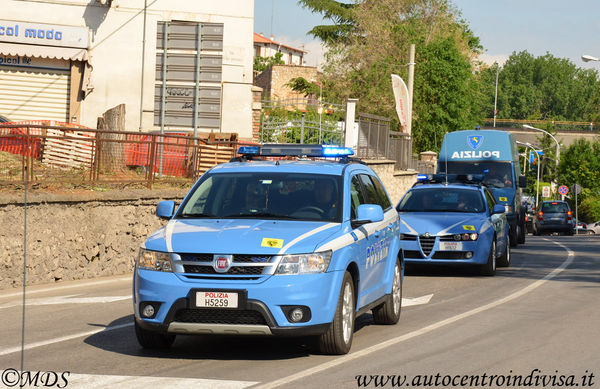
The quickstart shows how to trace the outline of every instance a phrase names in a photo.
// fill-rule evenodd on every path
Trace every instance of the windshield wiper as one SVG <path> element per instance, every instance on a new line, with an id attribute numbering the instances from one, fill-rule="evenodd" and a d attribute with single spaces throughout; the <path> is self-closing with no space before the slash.
<path id="1" fill-rule="evenodd" d="M 266 217 L 270 218 L 291 219 L 295 219 L 297 218 L 291 216 L 280 214 L 265 212 L 256 212 L 254 213 L 245 213 L 233 214 L 225 216 L 223 217 L 226 218 L 251 218 Z"/>
<path id="2" fill-rule="evenodd" d="M 204 213 L 187 213 L 179 215 L 180 218 L 214 218 L 215 216 L 215 215 Z"/>

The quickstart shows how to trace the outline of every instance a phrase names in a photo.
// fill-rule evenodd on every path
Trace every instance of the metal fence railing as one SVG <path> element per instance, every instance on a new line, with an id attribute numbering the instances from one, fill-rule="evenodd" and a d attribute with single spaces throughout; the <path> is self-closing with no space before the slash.
<path id="1" fill-rule="evenodd" d="M 344 145 L 344 122 L 337 122 L 333 123 L 328 121 L 306 120 L 303 114 L 299 119 L 295 118 L 282 121 L 278 118 L 271 120 L 263 117 L 259 139 L 261 143 L 304 143 L 342 145 Z"/>
<path id="2" fill-rule="evenodd" d="M 543 120 L 508 119 L 500 119 L 496 118 L 496 127 L 523 128 L 523 124 L 527 124 L 536 127 L 544 126 L 551 122 L 557 131 L 572 131 L 593 132 L 597 133 L 600 131 L 600 127 L 598 123 L 590 122 L 563 121 Z M 494 118 L 486 118 L 484 123 L 486 128 L 491 128 L 494 122 Z"/>
<path id="3" fill-rule="evenodd" d="M 194 138 L 184 132 L 167 134 L 151 133 L 105 131 L 74 127 L 27 124 L 1 124 L 0 129 L 0 185 L 12 184 L 59 183 L 84 184 L 94 185 L 101 184 L 124 184 L 139 183 L 149 187 L 158 182 L 189 182 L 196 179 L 204 172 L 216 164 L 226 162 L 235 155 L 239 142 L 232 140 L 221 140 L 218 135 L 212 139 Z"/>
<path id="4" fill-rule="evenodd" d="M 357 144 L 357 157 L 367 159 L 385 159 L 389 158 L 390 134 L 390 119 L 381 116 L 359 113 L 358 116 L 359 132 Z"/>

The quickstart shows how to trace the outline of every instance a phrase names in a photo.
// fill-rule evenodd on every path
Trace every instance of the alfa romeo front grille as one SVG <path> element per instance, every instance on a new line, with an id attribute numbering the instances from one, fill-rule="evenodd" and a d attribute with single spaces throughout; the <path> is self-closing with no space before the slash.
<path id="1" fill-rule="evenodd" d="M 434 236 L 429 236 L 429 237 L 422 235 L 423 236 L 419 236 L 419 240 L 422 251 L 425 256 L 429 256 L 429 255 L 433 249 L 435 242 L 436 237 Z"/>

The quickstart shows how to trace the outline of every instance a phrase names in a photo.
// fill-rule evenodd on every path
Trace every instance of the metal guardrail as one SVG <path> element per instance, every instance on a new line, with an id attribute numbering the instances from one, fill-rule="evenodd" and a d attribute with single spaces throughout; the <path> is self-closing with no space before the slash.
<path id="1" fill-rule="evenodd" d="M 496 127 L 500 127 L 523 128 L 524 124 L 532 125 L 537 127 L 552 123 L 555 129 L 559 131 L 571 131 L 600 132 L 600 124 L 592 122 L 570 121 L 537 120 L 513 119 L 500 119 L 496 118 Z M 494 120 L 493 118 L 485 118 L 485 127 L 492 127 Z"/>
<path id="2" fill-rule="evenodd" d="M 141 183 L 150 189 L 155 182 L 175 182 L 188 183 L 196 179 L 204 172 L 216 164 L 226 162 L 235 155 L 240 142 L 223 140 L 215 141 L 188 136 L 185 132 L 168 134 L 152 133 L 107 131 L 59 126 L 24 124 L 2 124 L 0 128 L 0 185 L 10 185 L 64 183 L 85 185 Z"/>

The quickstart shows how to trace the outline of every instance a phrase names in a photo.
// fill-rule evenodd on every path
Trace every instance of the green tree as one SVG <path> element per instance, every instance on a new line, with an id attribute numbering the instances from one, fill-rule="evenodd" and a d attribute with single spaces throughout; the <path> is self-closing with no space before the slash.
<path id="1" fill-rule="evenodd" d="M 310 34 L 320 39 L 326 44 L 338 42 L 346 41 L 349 35 L 355 31 L 357 27 L 354 12 L 355 4 L 349 4 L 333 0 L 298 0 L 299 4 L 315 13 L 320 13 L 326 19 L 334 24 L 316 26 L 309 31 Z"/>
<path id="2" fill-rule="evenodd" d="M 559 168 L 560 176 L 560 183 L 571 187 L 576 183 L 583 187 L 582 193 L 578 197 L 578 202 L 589 204 L 590 210 L 590 218 L 593 218 L 595 206 L 600 199 L 600 141 L 590 142 L 583 138 L 579 138 L 562 152 Z M 574 195 L 570 194 L 571 200 L 574 200 Z"/>
<path id="3" fill-rule="evenodd" d="M 253 70 L 259 73 L 265 71 L 273 65 L 284 64 L 284 62 L 282 59 L 283 54 L 279 52 L 272 57 L 268 57 L 256 56 L 254 58 L 254 63 Z"/>
<path id="4" fill-rule="evenodd" d="M 328 44 L 327 62 L 324 69 L 324 89 L 337 100 L 353 97 L 359 98 L 359 110 L 392 118 L 392 127 L 399 130 L 399 125 L 391 85 L 391 74 L 398 74 L 406 80 L 410 43 L 417 46 L 413 110 L 413 130 L 415 151 L 438 150 L 445 132 L 473 127 L 484 118 L 481 86 L 473 65 L 474 59 L 480 51 L 479 41 L 460 19 L 458 13 L 447 0 L 366 0 L 356 3 L 352 10 L 353 27 L 341 40 L 330 40 Z"/>
<path id="5" fill-rule="evenodd" d="M 580 69 L 567 59 L 555 57 L 549 53 L 543 56 L 535 57 L 526 51 L 511 54 L 498 76 L 498 118 L 585 121 L 598 120 L 598 108 L 600 101 L 600 84 L 597 71 L 592 69 Z M 493 107 L 494 97 L 494 89 L 486 88 L 485 93 L 488 106 Z M 491 67 L 484 71 L 486 80 L 493 79 L 495 84 L 496 67 Z"/>
<path id="6" fill-rule="evenodd" d="M 309 81 L 302 77 L 293 78 L 287 83 L 284 85 L 295 91 L 304 94 L 305 98 L 311 95 L 318 96 L 320 91 L 320 87 L 316 84 Z"/>

